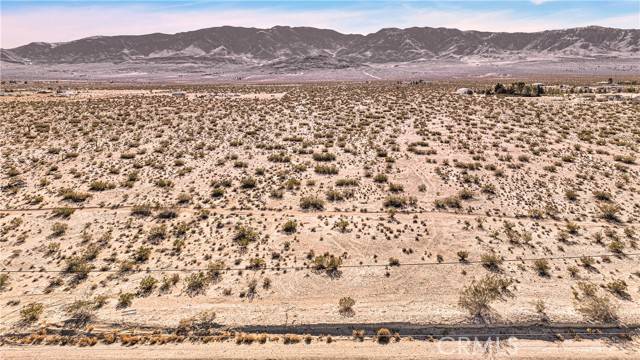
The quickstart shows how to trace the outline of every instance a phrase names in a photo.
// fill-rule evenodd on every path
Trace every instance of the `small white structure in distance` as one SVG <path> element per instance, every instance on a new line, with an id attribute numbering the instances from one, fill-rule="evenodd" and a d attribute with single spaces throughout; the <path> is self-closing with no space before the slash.
<path id="1" fill-rule="evenodd" d="M 458 88 L 455 93 L 459 95 L 473 95 L 473 90 L 469 88 Z"/>
<path id="2" fill-rule="evenodd" d="M 186 97 L 186 92 L 182 91 L 176 91 L 172 93 L 172 96 L 177 97 Z"/>

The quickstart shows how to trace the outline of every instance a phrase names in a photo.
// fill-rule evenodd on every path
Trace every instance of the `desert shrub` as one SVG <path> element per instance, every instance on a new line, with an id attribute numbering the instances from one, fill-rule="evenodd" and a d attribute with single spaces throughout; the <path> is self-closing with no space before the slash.
<path id="1" fill-rule="evenodd" d="M 503 262 L 502 258 L 498 255 L 493 253 L 486 253 L 481 255 L 481 262 L 484 267 L 492 271 L 496 271 L 500 270 L 500 266 Z"/>
<path id="2" fill-rule="evenodd" d="M 352 335 L 355 340 L 359 341 L 363 341 L 364 339 L 365 334 L 364 330 L 359 329 L 355 329 L 352 331 Z"/>
<path id="3" fill-rule="evenodd" d="M 388 180 L 388 178 L 386 174 L 385 174 L 379 173 L 381 174 L 376 174 L 373 178 L 373 180 L 377 183 L 386 183 Z"/>
<path id="4" fill-rule="evenodd" d="M 158 187 L 163 188 L 172 188 L 174 185 L 173 181 L 169 179 L 159 179 L 155 181 L 155 185 Z"/>
<path id="5" fill-rule="evenodd" d="M 62 189 L 60 192 L 60 196 L 61 195 L 63 200 L 74 202 L 82 202 L 89 198 L 91 195 L 86 193 L 78 192 L 71 189 Z"/>
<path id="6" fill-rule="evenodd" d="M 391 266 L 400 266 L 400 262 L 399 259 L 392 257 L 390 257 L 388 261 L 390 267 Z"/>
<path id="7" fill-rule="evenodd" d="M 269 155 L 268 158 L 269 161 L 279 163 L 285 163 L 290 162 L 290 156 L 283 152 L 279 153 L 277 153 Z"/>
<path id="8" fill-rule="evenodd" d="M 434 207 L 443 209 L 448 207 L 453 208 L 460 208 L 461 206 L 460 198 L 457 196 L 450 196 L 448 197 L 434 200 Z"/>
<path id="9" fill-rule="evenodd" d="M 578 198 L 578 192 L 572 189 L 569 189 L 565 191 L 565 197 L 570 201 L 576 201 Z"/>
<path id="10" fill-rule="evenodd" d="M 159 210 L 156 216 L 159 219 L 173 219 L 177 217 L 178 213 L 175 209 L 171 208 L 164 208 Z"/>
<path id="11" fill-rule="evenodd" d="M 299 189 L 301 184 L 300 180 L 294 178 L 290 178 L 284 183 L 284 187 L 288 190 L 290 190 Z"/>
<path id="12" fill-rule="evenodd" d="M 353 309 L 352 309 L 356 302 L 355 300 L 350 297 L 344 297 L 339 300 L 338 306 L 339 304 L 339 312 L 344 315 L 347 314 L 353 314 Z"/>
<path id="13" fill-rule="evenodd" d="M 513 282 L 513 280 L 500 277 L 493 275 L 488 275 L 478 280 L 474 279 L 470 284 L 464 287 L 459 297 L 458 305 L 470 312 L 472 316 L 482 318 L 490 309 L 490 304 L 498 300 L 503 301 L 511 294 L 508 288 Z"/>
<path id="14" fill-rule="evenodd" d="M 455 254 L 457 255 L 460 262 L 467 262 L 468 260 L 469 252 L 467 251 L 462 250 L 460 251 L 459 251 Z"/>
<path id="15" fill-rule="evenodd" d="M 606 295 L 599 295 L 595 285 L 588 283 L 578 283 L 579 292 L 574 290 L 574 296 L 575 298 L 574 305 L 577 311 L 587 318 L 587 320 L 604 323 L 613 323 L 618 321 L 617 308 Z"/>
<path id="16" fill-rule="evenodd" d="M 334 224 L 334 228 L 336 228 L 339 232 L 344 233 L 345 233 L 348 231 L 349 221 L 343 218 L 341 218 Z"/>
<path id="17" fill-rule="evenodd" d="M 610 251 L 615 253 L 622 254 L 624 250 L 625 246 L 623 242 L 617 239 L 615 239 L 609 243 L 608 248 Z"/>
<path id="18" fill-rule="evenodd" d="M 218 187 L 217 187 L 213 189 L 212 192 L 211 196 L 215 198 L 218 198 L 223 196 L 225 191 L 224 188 Z"/>
<path id="19" fill-rule="evenodd" d="M 486 194 L 495 195 L 496 193 L 496 186 L 493 184 L 490 183 L 482 185 L 481 190 L 481 192 Z"/>
<path id="20" fill-rule="evenodd" d="M 107 181 L 97 180 L 96 181 L 92 181 L 89 186 L 90 191 L 102 191 L 114 189 L 116 186 L 115 184 Z"/>
<path id="21" fill-rule="evenodd" d="M 62 208 L 57 208 L 53 210 L 53 216 L 62 218 L 67 219 L 75 212 L 75 208 L 65 207 L 60 207 Z"/>
<path id="22" fill-rule="evenodd" d="M 134 252 L 134 260 L 139 263 L 141 263 L 147 261 L 150 257 L 151 252 L 152 248 L 142 245 Z"/>
<path id="23" fill-rule="evenodd" d="M 118 297 L 118 302 L 116 307 L 119 308 L 126 308 L 130 306 L 131 306 L 133 299 L 136 295 L 132 293 L 120 293 Z"/>
<path id="24" fill-rule="evenodd" d="M 627 283 L 624 280 L 620 279 L 616 279 L 606 284 L 607 289 L 613 293 L 618 295 L 621 296 L 625 296 L 628 294 L 626 294 L 628 287 Z"/>
<path id="25" fill-rule="evenodd" d="M 191 202 L 192 198 L 192 196 L 186 193 L 182 193 L 178 195 L 177 199 L 177 203 L 180 204 L 187 204 Z"/>
<path id="26" fill-rule="evenodd" d="M 387 344 L 390 342 L 392 334 L 390 330 L 386 328 L 381 328 L 377 330 L 376 335 L 376 339 L 378 343 L 383 344 Z"/>
<path id="27" fill-rule="evenodd" d="M 158 282 L 158 280 L 153 277 L 149 275 L 149 276 L 144 277 L 140 282 L 138 289 L 138 294 L 142 296 L 145 296 L 151 293 L 155 288 Z"/>
<path id="28" fill-rule="evenodd" d="M 409 202 L 407 198 L 403 196 L 391 195 L 392 196 L 387 196 L 383 202 L 383 206 L 385 207 L 400 208 L 407 206 L 408 202 Z"/>
<path id="29" fill-rule="evenodd" d="M 296 344 L 302 341 L 302 337 L 298 335 L 292 334 L 285 334 L 283 337 L 283 343 L 286 344 Z"/>
<path id="30" fill-rule="evenodd" d="M 152 210 L 151 206 L 144 204 L 140 205 L 137 205 L 133 206 L 131 211 L 131 215 L 138 216 L 149 216 L 152 214 Z"/>
<path id="31" fill-rule="evenodd" d="M 316 196 L 305 196 L 300 199 L 300 207 L 305 210 L 323 210 L 324 208 L 324 201 Z"/>
<path id="32" fill-rule="evenodd" d="M 294 233 L 297 231 L 297 227 L 298 225 L 297 221 L 293 219 L 289 219 L 282 225 L 282 229 L 285 233 L 290 234 Z"/>
<path id="33" fill-rule="evenodd" d="M 147 237 L 150 242 L 155 243 L 165 239 L 167 236 L 167 229 L 165 225 L 159 225 L 151 228 L 149 231 L 148 237 Z"/>
<path id="34" fill-rule="evenodd" d="M 464 200 L 468 200 L 473 199 L 474 195 L 474 192 L 471 190 L 467 189 L 463 189 L 459 191 L 458 196 L 460 199 Z"/>
<path id="35" fill-rule="evenodd" d="M 401 184 L 394 183 L 390 183 L 388 184 L 389 188 L 389 191 L 392 192 L 396 193 L 399 192 L 403 192 L 404 190 L 404 186 Z"/>
<path id="36" fill-rule="evenodd" d="M 342 260 L 341 258 L 328 253 L 324 253 L 323 255 L 316 256 L 313 261 L 314 267 L 317 271 L 324 271 L 330 275 L 337 275 L 339 271 L 339 268 L 342 264 Z"/>
<path id="37" fill-rule="evenodd" d="M 548 276 L 550 268 L 549 263 L 547 259 L 538 259 L 534 261 L 534 268 L 538 273 L 541 276 Z"/>
<path id="38" fill-rule="evenodd" d="M 192 317 L 185 319 L 180 320 L 177 331 L 179 333 L 186 333 L 190 331 L 195 331 L 197 334 L 203 331 L 207 331 L 212 328 L 216 327 L 215 317 L 216 319 L 216 313 L 211 310 L 205 310 Z"/>
<path id="39" fill-rule="evenodd" d="M 44 304 L 35 302 L 23 306 L 20 312 L 21 321 L 25 323 L 32 323 L 38 320 L 44 311 Z"/>
<path id="40" fill-rule="evenodd" d="M 259 233 L 251 227 L 245 225 L 237 224 L 235 228 L 235 233 L 233 237 L 234 241 L 241 246 L 245 247 L 249 244 L 258 240 L 259 238 Z"/>
<path id="41" fill-rule="evenodd" d="M 185 278 L 185 291 L 188 295 L 193 296 L 199 294 L 204 293 L 209 283 L 209 278 L 202 272 L 196 272 L 191 274 Z"/>
<path id="42" fill-rule="evenodd" d="M 262 268 L 266 267 L 266 263 L 264 259 L 260 258 L 251 258 L 249 261 L 249 266 L 248 264 L 247 269 L 257 270 Z"/>
<path id="43" fill-rule="evenodd" d="M 356 179 L 350 179 L 346 178 L 344 179 L 340 179 L 336 180 L 336 186 L 342 187 L 349 186 L 358 186 L 359 184 L 358 180 Z"/>
<path id="44" fill-rule="evenodd" d="M 312 156 L 315 161 L 326 162 L 330 161 L 334 161 L 336 158 L 335 154 L 334 154 L 327 152 L 323 152 L 321 153 L 314 153 Z"/>
<path id="45" fill-rule="evenodd" d="M 107 299 L 100 297 L 93 300 L 77 300 L 66 306 L 65 306 L 64 310 L 67 315 L 71 317 L 72 320 L 78 324 L 85 324 L 93 320 L 95 316 L 95 311 L 104 305 Z"/>
<path id="46" fill-rule="evenodd" d="M 51 228 L 52 233 L 51 235 L 55 237 L 57 237 L 61 236 L 65 233 L 68 228 L 68 226 L 67 224 L 56 222 L 58 223 L 54 223 Z"/>
<path id="47" fill-rule="evenodd" d="M 173 274 L 170 276 L 163 276 L 160 287 L 160 291 L 164 293 L 168 292 L 169 290 L 179 282 L 180 276 L 177 274 Z"/>
<path id="48" fill-rule="evenodd" d="M 583 256 L 579 258 L 582 265 L 583 266 L 587 268 L 593 267 L 594 263 L 595 265 L 595 260 L 593 257 L 587 256 Z"/>
<path id="49" fill-rule="evenodd" d="M 339 171 L 337 167 L 333 165 L 316 165 L 314 169 L 315 173 L 323 175 L 333 175 L 338 174 Z"/>
<path id="50" fill-rule="evenodd" d="M 0 291 L 4 290 L 8 285 L 9 283 L 9 274 L 3 273 L 1 274 L 0 275 Z"/>
<path id="51" fill-rule="evenodd" d="M 255 188 L 257 184 L 257 180 L 255 178 L 251 177 L 246 177 L 242 179 L 241 178 L 240 184 L 241 188 L 246 189 L 250 189 Z"/>
<path id="52" fill-rule="evenodd" d="M 73 274 L 76 280 L 82 280 L 86 278 L 93 267 L 88 263 L 86 259 L 80 256 L 73 256 L 65 260 L 66 264 L 64 271 L 67 273 Z"/>
<path id="53" fill-rule="evenodd" d="M 612 200 L 612 196 L 610 192 L 601 190 L 598 190 L 593 192 L 594 197 L 598 200 L 603 201 L 610 201 Z"/>
<path id="54" fill-rule="evenodd" d="M 570 221 L 565 224 L 566 229 L 569 234 L 576 235 L 579 233 L 580 226 L 579 225 L 575 223 Z"/>
<path id="55" fill-rule="evenodd" d="M 335 189 L 329 189 L 325 194 L 327 200 L 332 202 L 345 200 L 345 198 L 344 194 L 340 191 Z"/>
<path id="56" fill-rule="evenodd" d="M 601 213 L 601 217 L 605 219 L 605 220 L 612 221 L 616 222 L 619 221 L 618 214 L 620 210 L 619 206 L 615 204 L 601 204 L 598 206 Z"/>

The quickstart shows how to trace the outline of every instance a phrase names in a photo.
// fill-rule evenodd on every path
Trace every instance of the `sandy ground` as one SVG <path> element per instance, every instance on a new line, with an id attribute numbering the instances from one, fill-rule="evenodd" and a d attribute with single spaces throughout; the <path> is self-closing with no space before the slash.
<path id="1" fill-rule="evenodd" d="M 232 328 L 290 326 L 320 328 L 335 325 L 352 328 L 397 323 L 397 328 L 434 325 L 459 326 L 474 323 L 474 316 L 459 304 L 462 291 L 476 279 L 492 276 L 512 280 L 510 295 L 491 303 L 486 321 L 499 324 L 543 322 L 585 325 L 608 322 L 581 311 L 584 284 L 614 309 L 619 323 L 634 327 L 640 323 L 638 259 L 639 180 L 637 103 L 583 101 L 577 96 L 550 98 L 513 98 L 453 95 L 453 86 L 446 84 L 417 85 L 378 83 L 286 86 L 182 86 L 178 88 L 78 88 L 79 95 L 62 99 L 38 94 L 0 100 L 0 146 L 3 156 L 0 199 L 0 263 L 6 277 L 0 289 L 0 333 L 28 333 L 42 326 L 59 328 L 75 316 L 72 307 L 88 300 L 101 304 L 91 309 L 91 322 L 110 328 L 156 327 L 167 331 L 204 311 L 215 311 L 215 323 Z M 398 355 L 433 352 L 428 343 L 400 343 L 381 348 L 371 344 L 348 344 L 335 354 L 313 343 L 306 356 L 346 356 L 364 346 L 386 349 L 408 344 Z M 326 253 L 342 261 L 336 272 L 325 271 L 316 265 Z M 220 349 L 253 350 L 278 353 L 278 345 L 238 347 L 221 344 Z M 356 301 L 351 312 L 339 311 L 338 301 L 347 296 Z M 304 209 L 305 199 L 318 197 L 319 209 Z M 194 292 L 189 285 L 200 273 L 204 280 Z M 185 98 L 168 96 L 174 89 L 188 92 Z M 27 317 L 29 306 L 36 306 L 36 318 Z M 283 230 L 288 220 L 296 224 L 292 232 Z M 207 348 L 194 345 L 194 354 Z M 494 266 L 484 259 L 495 257 Z"/>

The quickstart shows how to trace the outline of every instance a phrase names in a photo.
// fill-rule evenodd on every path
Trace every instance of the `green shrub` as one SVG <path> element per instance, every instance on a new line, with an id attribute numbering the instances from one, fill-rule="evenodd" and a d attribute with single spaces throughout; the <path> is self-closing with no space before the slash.
<path id="1" fill-rule="evenodd" d="M 251 227 L 239 224 L 235 228 L 235 233 L 233 239 L 238 245 L 245 247 L 250 243 L 257 241 L 259 238 L 259 233 Z"/>
<path id="2" fill-rule="evenodd" d="M 118 299 L 117 308 L 126 308 L 132 305 L 132 301 L 135 296 L 135 294 L 131 293 L 120 293 Z"/>
<path id="3" fill-rule="evenodd" d="M 153 277 L 149 275 L 149 276 L 144 277 L 140 282 L 138 290 L 138 294 L 141 295 L 145 296 L 149 294 L 153 291 L 156 286 L 158 282 L 158 280 Z"/>
<path id="4" fill-rule="evenodd" d="M 209 283 L 209 278 L 202 272 L 193 273 L 185 278 L 185 291 L 188 295 L 193 296 L 199 294 L 204 293 Z"/>

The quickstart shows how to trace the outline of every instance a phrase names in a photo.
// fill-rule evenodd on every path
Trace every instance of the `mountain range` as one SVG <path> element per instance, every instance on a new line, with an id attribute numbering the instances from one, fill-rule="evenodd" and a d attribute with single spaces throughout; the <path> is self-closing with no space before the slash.
<path id="1" fill-rule="evenodd" d="M 145 35 L 95 36 L 62 43 L 35 42 L 11 49 L 0 49 L 0 61 L 28 64 L 59 64 L 144 62 L 161 63 L 221 63 L 283 66 L 298 60 L 311 66 L 344 67 L 365 63 L 383 63 L 427 60 L 476 58 L 499 59 L 530 57 L 606 57 L 631 58 L 640 56 L 640 29 L 620 29 L 595 26 L 528 33 L 465 31 L 446 28 L 415 27 L 403 29 L 387 28 L 366 35 L 356 34 L 345 34 L 332 30 L 303 27 L 278 26 L 266 29 L 223 26 L 173 34 L 156 33 Z"/>

